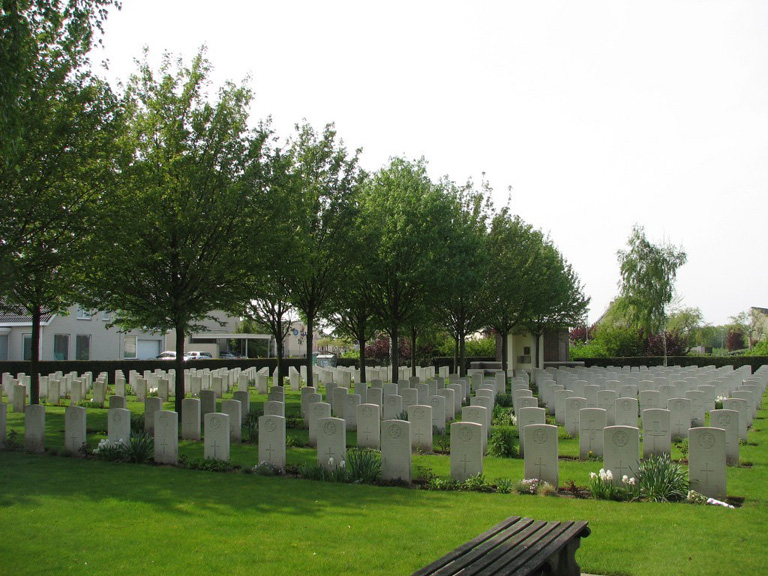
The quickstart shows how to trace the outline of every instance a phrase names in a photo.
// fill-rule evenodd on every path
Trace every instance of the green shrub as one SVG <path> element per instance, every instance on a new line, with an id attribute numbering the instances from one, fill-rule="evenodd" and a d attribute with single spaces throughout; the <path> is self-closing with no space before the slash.
<path id="1" fill-rule="evenodd" d="M 508 428 L 498 428 L 492 432 L 491 437 L 488 442 L 488 454 L 491 456 L 505 458 L 512 458 L 518 456 L 518 449 L 514 432 Z"/>
<path id="2" fill-rule="evenodd" d="M 272 464 L 268 462 L 262 462 L 252 468 L 251 472 L 256 475 L 269 477 L 274 476 L 282 475 L 284 471 Z"/>
<path id="3" fill-rule="evenodd" d="M 480 492 L 494 492 L 494 486 L 488 483 L 482 473 L 477 474 L 472 476 L 465 481 L 462 486 L 462 490 Z"/>
<path id="4" fill-rule="evenodd" d="M 557 491 L 553 485 L 539 479 L 523 479 L 512 486 L 515 492 L 522 495 L 540 495 L 544 496 L 555 495 Z"/>
<path id="5" fill-rule="evenodd" d="M 125 461 L 127 458 L 127 445 L 124 441 L 120 440 L 111 444 L 108 439 L 102 439 L 92 453 L 96 459 L 107 461 Z"/>
<path id="6" fill-rule="evenodd" d="M 499 478 L 495 480 L 496 484 L 498 493 L 507 494 L 512 493 L 515 487 L 514 481 L 508 478 Z"/>
<path id="7" fill-rule="evenodd" d="M 688 479 L 686 471 L 677 463 L 673 462 L 667 454 L 653 455 L 644 461 L 639 467 L 636 473 L 636 485 L 640 498 L 655 502 L 663 502 L 682 501 L 687 498 L 688 490 Z"/>
<path id="8" fill-rule="evenodd" d="M 509 408 L 513 406 L 513 398 L 511 394 L 504 393 L 500 393 L 496 395 L 495 404 L 497 406 L 506 407 L 504 408 Z"/>
<path id="9" fill-rule="evenodd" d="M 512 426 L 516 424 L 516 419 L 512 412 L 512 409 L 499 405 L 493 407 L 492 418 L 492 424 L 498 426 Z"/>
<path id="10" fill-rule="evenodd" d="M 143 413 L 138 415 L 133 415 L 131 419 L 130 427 L 132 433 L 143 433 L 145 429 L 145 417 Z"/>
<path id="11" fill-rule="evenodd" d="M 143 431 L 135 433 L 132 429 L 129 440 L 126 446 L 125 455 L 126 461 L 134 463 L 145 463 L 151 460 L 153 456 L 154 446 L 154 439 L 152 435 L 148 434 Z"/>
<path id="12" fill-rule="evenodd" d="M 461 489 L 462 484 L 449 479 L 449 480 L 439 478 L 435 477 L 435 478 L 430 479 L 425 488 L 429 490 L 442 491 L 453 491 Z"/>
<path id="13" fill-rule="evenodd" d="M 349 448 L 346 453 L 346 459 L 345 463 L 346 471 L 346 482 L 371 484 L 375 483 L 381 479 L 381 452 L 368 448 Z"/>
<path id="14" fill-rule="evenodd" d="M 214 472 L 229 472 L 239 468 L 227 461 L 210 458 L 199 459 L 201 458 L 190 458 L 183 455 L 179 459 L 179 465 L 184 468 L 196 470 L 200 470 Z"/>
<path id="15" fill-rule="evenodd" d="M 252 409 L 244 416 L 242 426 L 243 434 L 243 438 L 246 443 L 253 444 L 258 443 L 258 418 L 263 415 L 263 411 L 259 409 Z"/>

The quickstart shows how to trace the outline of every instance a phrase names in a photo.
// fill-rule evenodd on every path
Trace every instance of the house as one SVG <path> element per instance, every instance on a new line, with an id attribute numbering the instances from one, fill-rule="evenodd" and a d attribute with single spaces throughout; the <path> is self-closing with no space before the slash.
<path id="1" fill-rule="evenodd" d="M 65 314 L 44 314 L 41 319 L 40 338 L 40 359 L 44 361 L 61 360 L 102 360 L 155 358 L 161 351 L 164 341 L 164 334 L 135 330 L 122 333 L 118 327 L 108 327 L 111 317 L 110 313 L 89 311 L 76 305 L 69 308 Z M 31 358 L 32 324 L 32 316 L 7 312 L 0 312 L 0 361 L 27 361 Z"/>

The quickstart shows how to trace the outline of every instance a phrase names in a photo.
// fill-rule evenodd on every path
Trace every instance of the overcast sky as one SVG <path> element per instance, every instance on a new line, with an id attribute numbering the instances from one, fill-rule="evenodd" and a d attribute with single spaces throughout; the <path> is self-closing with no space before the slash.
<path id="1" fill-rule="evenodd" d="M 433 178 L 446 174 L 459 183 L 486 173 L 499 208 L 510 198 L 512 211 L 549 235 L 577 271 L 591 300 L 590 323 L 598 317 L 618 291 L 619 271 L 616 252 L 626 246 L 633 224 L 643 225 L 650 240 L 683 246 L 689 261 L 679 272 L 677 287 L 683 305 L 699 307 L 708 323 L 720 324 L 751 306 L 768 307 L 768 269 L 765 246 L 768 217 L 768 2 L 731 0 L 595 1 L 347 1 L 123 0 L 123 10 L 109 14 L 103 48 L 92 55 L 94 62 L 109 58 L 111 79 L 127 79 L 145 45 L 156 63 L 164 50 L 189 60 L 206 43 L 215 83 L 247 80 L 255 95 L 251 116 L 254 122 L 271 115 L 277 132 L 286 137 L 304 117 L 318 129 L 332 121 L 349 148 L 363 147 L 362 164 L 368 171 L 380 168 L 391 156 L 426 157 Z"/>

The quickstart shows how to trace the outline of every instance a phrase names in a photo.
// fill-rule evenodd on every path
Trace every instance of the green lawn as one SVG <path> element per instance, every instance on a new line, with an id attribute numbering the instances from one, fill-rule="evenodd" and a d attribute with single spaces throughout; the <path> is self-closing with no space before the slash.
<path id="1" fill-rule="evenodd" d="M 736 509 L 678 504 L 625 503 L 512 495 L 446 492 L 314 482 L 290 478 L 268 478 L 238 473 L 223 474 L 156 466 L 120 464 L 56 456 L 0 451 L 0 574 L 313 574 L 408 574 L 511 515 L 523 515 L 545 520 L 588 520 L 593 534 L 583 541 L 577 556 L 584 572 L 603 574 L 661 575 L 676 574 L 764 574 L 768 556 L 764 544 L 768 530 L 768 411 L 762 410 L 740 455 L 753 466 L 728 469 L 728 495 L 745 497 L 744 507 Z M 561 485 L 570 479 L 583 486 L 601 463 L 561 460 Z M 486 478 L 522 478 L 522 460 L 485 459 Z M 47 406 L 47 447 L 61 453 L 64 408 Z M 88 411 L 89 446 L 95 447 L 106 428 L 106 410 L 94 409 Z M 414 471 L 419 466 L 448 477 L 448 456 L 414 455 Z M 232 461 L 244 467 L 256 464 L 256 446 L 233 446 Z M 314 450 L 294 447 L 287 452 L 290 464 L 314 461 Z M 202 456 L 201 444 L 184 442 L 179 452 L 196 457 Z M 577 441 L 560 439 L 561 456 L 577 454 Z M 22 432 L 22 416 L 9 412 L 9 429 Z M 298 412 L 298 393 L 288 393 L 289 412 Z M 289 429 L 289 435 L 305 438 L 305 431 Z M 142 405 L 129 402 L 129 408 L 138 414 Z M 265 399 L 253 394 L 254 405 Z"/>

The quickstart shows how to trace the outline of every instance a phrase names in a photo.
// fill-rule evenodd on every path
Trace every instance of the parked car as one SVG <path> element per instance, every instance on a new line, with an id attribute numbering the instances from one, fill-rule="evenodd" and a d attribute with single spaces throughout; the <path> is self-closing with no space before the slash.
<path id="1" fill-rule="evenodd" d="M 185 360 L 208 359 L 212 359 L 212 355 L 210 353 L 201 351 L 190 351 L 184 354 Z"/>
<path id="2" fill-rule="evenodd" d="M 222 352 L 219 357 L 222 359 L 238 359 L 241 357 L 230 352 Z"/>
<path id="3" fill-rule="evenodd" d="M 156 359 L 165 360 L 175 360 L 176 358 L 176 352 L 174 351 L 165 351 L 156 357 Z"/>

